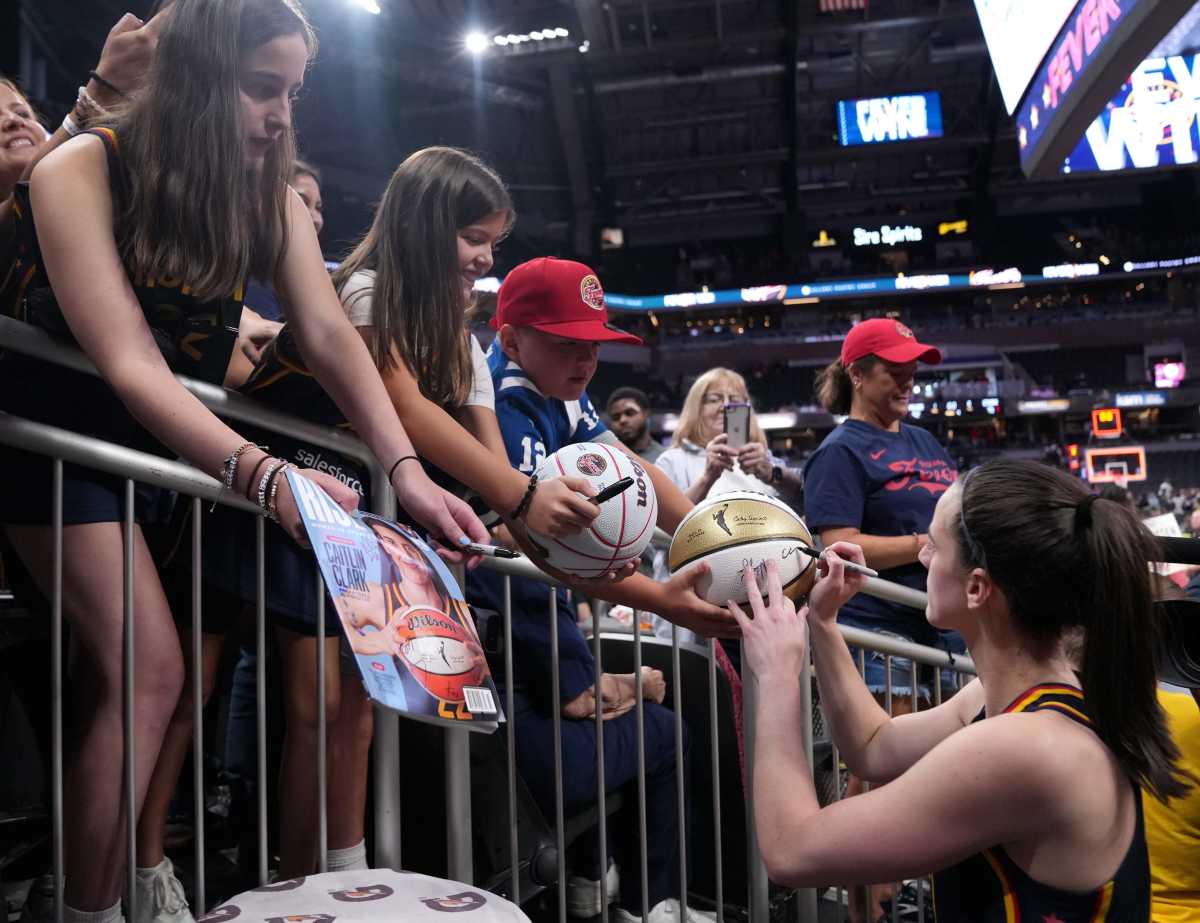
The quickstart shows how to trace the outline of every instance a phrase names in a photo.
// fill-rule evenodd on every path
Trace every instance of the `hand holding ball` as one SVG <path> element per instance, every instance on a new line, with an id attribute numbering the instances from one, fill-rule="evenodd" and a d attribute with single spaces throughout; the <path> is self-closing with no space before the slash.
<path id="1" fill-rule="evenodd" d="M 816 579 L 815 561 L 797 546 L 813 547 L 813 539 L 802 519 L 782 501 L 757 492 L 739 491 L 725 494 L 698 504 L 680 524 L 673 536 L 669 554 L 669 564 L 672 575 L 706 563 L 710 571 L 696 583 L 696 592 L 702 599 L 722 607 L 727 601 L 748 602 L 742 572 L 747 565 L 754 571 L 760 592 L 766 594 L 766 563 L 776 561 L 784 594 L 794 600 L 807 595 Z"/>

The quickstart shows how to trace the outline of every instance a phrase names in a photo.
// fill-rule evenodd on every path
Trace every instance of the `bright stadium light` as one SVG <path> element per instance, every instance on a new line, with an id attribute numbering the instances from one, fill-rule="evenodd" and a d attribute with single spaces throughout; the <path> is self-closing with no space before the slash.
<path id="1" fill-rule="evenodd" d="M 490 43 L 486 36 L 479 32 L 473 31 L 465 37 L 464 44 L 467 50 L 471 53 L 477 55 L 481 54 L 489 48 Z"/>
<path id="2" fill-rule="evenodd" d="M 381 9 L 376 0 L 348 0 L 349 4 L 374 15 L 380 15 Z"/>

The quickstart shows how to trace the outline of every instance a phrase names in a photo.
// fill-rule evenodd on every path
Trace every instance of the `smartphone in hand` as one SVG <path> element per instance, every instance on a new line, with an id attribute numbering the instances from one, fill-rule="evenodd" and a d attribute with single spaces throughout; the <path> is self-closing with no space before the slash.
<path id="1" fill-rule="evenodd" d="M 725 432 L 727 436 L 727 446 L 738 450 L 749 442 L 749 432 L 751 407 L 749 403 L 727 403 L 723 407 Z"/>

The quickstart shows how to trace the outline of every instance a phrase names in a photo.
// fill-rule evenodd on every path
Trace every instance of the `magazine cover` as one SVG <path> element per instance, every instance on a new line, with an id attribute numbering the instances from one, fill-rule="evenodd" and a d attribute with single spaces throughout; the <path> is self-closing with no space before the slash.
<path id="1" fill-rule="evenodd" d="M 330 596 L 358 666 L 370 699 L 411 718 L 491 733 L 503 719 L 498 697 L 469 608 L 455 579 L 435 552 L 410 529 L 369 512 L 345 513 L 321 489 L 289 469 L 286 474 Z"/>

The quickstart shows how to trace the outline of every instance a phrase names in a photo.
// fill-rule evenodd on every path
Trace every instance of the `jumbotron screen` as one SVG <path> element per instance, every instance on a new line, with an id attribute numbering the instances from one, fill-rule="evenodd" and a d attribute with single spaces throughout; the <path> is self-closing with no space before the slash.
<path id="1" fill-rule="evenodd" d="M 1092 123 L 1157 44 L 1198 4 L 1194 0 L 974 0 L 1008 112 L 1014 116 L 1022 168 L 1033 179 L 1056 175 Z M 1134 95 L 1147 100 L 1150 80 L 1143 82 L 1147 89 Z"/>
<path id="2" fill-rule="evenodd" d="M 1007 112 L 1011 115 L 1018 106 L 1025 91 L 1054 40 L 1076 5 L 1076 0 L 974 0 L 976 8 Z"/>

